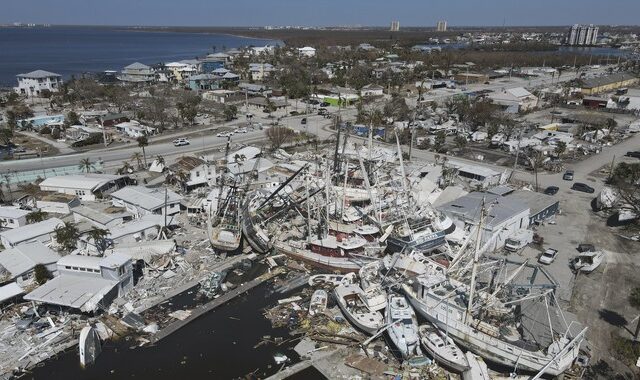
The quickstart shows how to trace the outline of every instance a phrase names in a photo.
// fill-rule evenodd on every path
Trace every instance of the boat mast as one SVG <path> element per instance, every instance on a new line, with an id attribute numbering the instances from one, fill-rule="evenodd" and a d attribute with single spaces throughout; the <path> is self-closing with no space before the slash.
<path id="1" fill-rule="evenodd" d="M 326 232 L 325 236 L 326 238 L 329 234 L 329 216 L 330 210 L 329 203 L 330 189 L 329 191 L 330 183 L 329 166 L 329 162 L 327 159 L 327 162 L 325 172 L 325 188 L 326 206 L 325 204 L 326 210 Z"/>
<path id="2" fill-rule="evenodd" d="M 476 240 L 475 245 L 471 279 L 469 297 L 467 308 L 465 316 L 465 323 L 468 323 L 471 316 L 472 309 L 473 305 L 473 300 L 475 291 L 477 270 L 478 268 L 479 256 L 478 252 L 480 247 L 482 230 L 482 225 L 484 221 L 485 211 L 485 199 L 483 198 L 480 211 L 480 220 L 478 226 Z"/>
<path id="3" fill-rule="evenodd" d="M 400 165 L 402 181 L 402 185 L 404 193 L 407 198 L 407 206 L 409 206 L 409 196 L 408 187 L 406 181 L 406 174 L 403 161 L 402 152 L 400 145 L 399 140 L 397 133 L 397 130 L 394 130 L 395 135 L 396 139 L 398 153 Z"/>
<path id="4" fill-rule="evenodd" d="M 305 176 L 305 192 L 307 213 L 306 217 L 307 221 L 307 242 L 311 242 L 311 233 L 312 235 L 311 226 L 310 201 L 309 198 L 309 177 L 308 172 Z"/>

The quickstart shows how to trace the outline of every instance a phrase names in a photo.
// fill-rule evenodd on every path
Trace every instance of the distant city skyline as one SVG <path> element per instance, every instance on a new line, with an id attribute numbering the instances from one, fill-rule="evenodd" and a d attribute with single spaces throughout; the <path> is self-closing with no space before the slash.
<path id="1" fill-rule="evenodd" d="M 242 0 L 227 2 L 199 0 L 183 0 L 178 3 L 167 0 L 100 0 L 24 0 L 3 2 L 0 23 L 9 24 L 16 22 L 45 24 L 174 26 L 355 26 L 389 26 L 391 21 L 398 20 L 402 26 L 416 26 L 435 27 L 437 20 L 447 20 L 450 27 L 465 26 L 560 26 L 577 24 L 622 25 L 637 25 L 640 12 L 640 2 L 636 0 L 564 0 L 560 1 L 542 0 L 531 2 L 508 0 L 434 0 L 429 2 L 418 0 L 399 0 L 392 2 L 380 0 L 326 0 L 322 2 L 313 2 L 301 0 Z"/>

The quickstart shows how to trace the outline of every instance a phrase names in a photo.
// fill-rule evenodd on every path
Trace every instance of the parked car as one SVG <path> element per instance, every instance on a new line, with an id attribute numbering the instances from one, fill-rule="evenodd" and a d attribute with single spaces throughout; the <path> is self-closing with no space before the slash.
<path id="1" fill-rule="evenodd" d="M 630 151 L 626 152 L 625 156 L 629 157 L 640 158 L 640 151 Z"/>
<path id="2" fill-rule="evenodd" d="M 307 125 L 307 118 L 302 118 L 301 120 L 301 124 L 305 125 L 306 123 Z"/>
<path id="3" fill-rule="evenodd" d="M 549 186 L 544 190 L 544 194 L 551 195 L 555 195 L 559 191 L 559 187 L 555 186 Z"/>
<path id="4" fill-rule="evenodd" d="M 181 146 L 189 145 L 190 143 L 190 141 L 186 138 L 178 138 L 173 141 L 174 146 L 178 147 Z"/>
<path id="5" fill-rule="evenodd" d="M 321 102 L 320 105 L 320 107 L 326 107 L 330 106 L 330 103 L 326 102 Z"/>
<path id="6" fill-rule="evenodd" d="M 246 128 L 239 128 L 235 130 L 234 133 L 246 133 L 248 132 Z"/>
<path id="7" fill-rule="evenodd" d="M 586 184 L 578 182 L 577 182 L 573 184 L 571 188 L 573 190 L 579 191 L 587 193 L 593 193 L 595 192 L 594 188 L 591 187 Z"/>
<path id="8" fill-rule="evenodd" d="M 558 254 L 558 250 L 551 248 L 547 248 L 541 255 L 538 261 L 540 263 L 548 265 L 552 263 L 556 258 Z"/>
<path id="9" fill-rule="evenodd" d="M 233 132 L 229 131 L 225 132 L 220 132 L 215 135 L 218 137 L 229 137 L 233 135 Z"/>
<path id="10" fill-rule="evenodd" d="M 573 181 L 574 177 L 574 171 L 572 170 L 566 170 L 563 176 L 563 180 Z"/>

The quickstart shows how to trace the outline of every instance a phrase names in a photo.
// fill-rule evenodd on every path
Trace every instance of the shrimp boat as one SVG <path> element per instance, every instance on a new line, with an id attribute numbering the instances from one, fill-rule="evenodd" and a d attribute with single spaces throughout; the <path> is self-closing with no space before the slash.
<path id="1" fill-rule="evenodd" d="M 334 289 L 334 294 L 337 301 L 338 305 L 347 319 L 357 328 L 371 335 L 375 334 L 380 328 L 384 326 L 384 318 L 380 312 L 370 310 L 363 300 L 364 292 L 358 285 L 352 284 L 347 285 L 340 285 Z"/>
<path id="2" fill-rule="evenodd" d="M 311 298 L 309 309 L 309 316 L 313 316 L 324 311 L 327 308 L 328 294 L 324 289 L 317 289 L 313 294 Z"/>
<path id="3" fill-rule="evenodd" d="M 438 230 L 431 222 L 429 218 L 421 218 L 416 220 L 411 220 L 396 227 L 387 240 L 387 247 L 390 252 L 412 251 L 413 250 L 424 252 L 430 251 L 443 245 L 446 243 L 446 235 L 445 231 Z"/>
<path id="4" fill-rule="evenodd" d="M 386 316 L 387 322 L 390 326 L 387 331 L 389 338 L 398 349 L 403 359 L 421 355 L 420 344 L 417 319 L 415 313 L 407 301 L 405 297 L 394 294 L 389 295 Z"/>
<path id="5" fill-rule="evenodd" d="M 455 372 L 461 373 L 470 369 L 469 364 L 462 350 L 454 343 L 452 339 L 444 334 L 437 328 L 431 324 L 426 324 L 419 327 L 419 331 L 423 348 L 432 356 L 435 361 Z"/>
<path id="6" fill-rule="evenodd" d="M 228 191 L 227 196 L 223 202 L 218 201 L 217 210 L 214 211 L 212 204 L 209 210 L 209 216 L 207 219 L 207 227 L 210 243 L 217 250 L 229 252 L 236 251 L 240 245 L 242 234 L 240 223 L 240 213 L 239 196 L 235 188 L 232 188 Z"/>

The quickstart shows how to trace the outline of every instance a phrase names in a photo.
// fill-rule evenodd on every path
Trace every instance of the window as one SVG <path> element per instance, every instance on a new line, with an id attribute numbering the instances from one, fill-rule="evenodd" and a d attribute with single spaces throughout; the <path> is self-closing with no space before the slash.
<path id="1" fill-rule="evenodd" d="M 83 196 L 85 195 L 85 191 L 83 190 L 75 190 L 75 194 L 79 196 Z"/>
<path id="2" fill-rule="evenodd" d="M 65 269 L 70 270 L 72 269 L 71 266 L 65 266 Z"/>
<path id="3" fill-rule="evenodd" d="M 200 177 L 200 171 L 196 171 L 196 177 Z"/>

